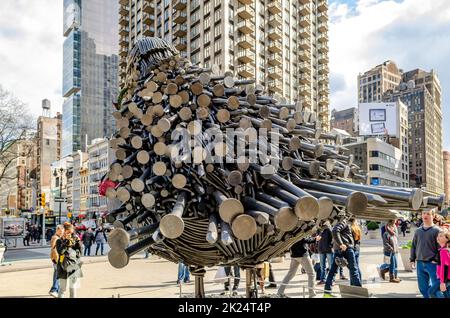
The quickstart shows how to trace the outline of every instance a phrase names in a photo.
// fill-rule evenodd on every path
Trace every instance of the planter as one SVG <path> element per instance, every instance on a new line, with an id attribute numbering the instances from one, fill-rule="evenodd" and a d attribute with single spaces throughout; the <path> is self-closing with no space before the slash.
<path id="1" fill-rule="evenodd" d="M 368 235 L 370 239 L 377 239 L 378 237 L 378 232 L 380 231 L 376 230 L 370 230 L 369 232 L 368 230 Z"/>
<path id="2" fill-rule="evenodd" d="M 410 249 L 406 249 L 400 248 L 399 251 L 400 256 L 403 264 L 404 270 L 408 272 L 412 272 L 413 270 L 411 266 L 410 259 L 410 255 L 411 251 Z"/>

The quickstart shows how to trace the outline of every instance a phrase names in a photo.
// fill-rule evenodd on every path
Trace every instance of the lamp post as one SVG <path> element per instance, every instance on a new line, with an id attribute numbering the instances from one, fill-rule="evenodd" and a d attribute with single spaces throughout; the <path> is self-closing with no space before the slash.
<path id="1" fill-rule="evenodd" d="M 62 178 L 64 169 L 62 168 L 59 169 L 60 173 L 59 188 L 59 211 L 58 224 L 61 224 L 61 218 L 62 200 Z M 56 177 L 58 176 L 57 170 L 56 168 L 53 175 Z"/>

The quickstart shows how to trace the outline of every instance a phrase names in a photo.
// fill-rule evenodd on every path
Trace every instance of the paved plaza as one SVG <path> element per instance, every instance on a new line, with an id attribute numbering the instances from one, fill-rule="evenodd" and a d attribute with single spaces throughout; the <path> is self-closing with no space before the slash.
<path id="1" fill-rule="evenodd" d="M 83 257 L 83 267 L 84 277 L 81 282 L 78 297 L 93 298 L 91 297 L 104 298 L 118 297 L 125 298 L 157 298 L 168 297 L 172 298 L 193 296 L 194 290 L 194 283 L 180 286 L 176 285 L 177 271 L 177 265 L 155 256 L 145 259 L 143 252 L 133 257 L 128 266 L 123 269 L 115 269 L 107 262 L 107 256 Z M 0 266 L 0 297 L 10 297 L 47 298 L 51 282 L 52 269 L 50 261 L 47 257 L 49 248 L 14 249 L 7 252 L 6 260 L 10 265 Z M 399 284 L 390 283 L 379 279 L 376 267 L 383 259 L 382 254 L 381 239 L 369 239 L 365 237 L 362 242 L 361 261 L 361 267 L 365 286 L 373 297 L 404 298 L 412 298 L 421 297 L 418 290 L 415 272 L 407 272 L 403 270 L 403 264 L 399 256 L 399 276 L 403 281 Z M 307 276 L 299 271 L 296 276 L 290 283 L 286 290 L 286 295 L 290 297 L 299 298 L 306 296 Z M 205 278 L 205 288 L 207 296 L 215 296 L 223 292 L 223 284 L 213 280 L 218 267 L 208 268 Z M 281 282 L 289 267 L 289 258 L 287 253 L 284 263 L 273 263 L 275 276 L 277 283 Z M 241 271 L 242 280 L 239 290 L 239 296 L 245 295 L 245 273 Z M 266 289 L 267 296 L 276 294 L 276 289 Z M 322 297 L 323 286 L 317 286 L 318 297 Z M 411 236 L 404 238 L 400 237 L 400 244 L 405 243 Z M 337 280 L 335 284 L 348 284 L 348 281 Z M 335 286 L 333 291 L 338 292 L 339 288 Z"/>

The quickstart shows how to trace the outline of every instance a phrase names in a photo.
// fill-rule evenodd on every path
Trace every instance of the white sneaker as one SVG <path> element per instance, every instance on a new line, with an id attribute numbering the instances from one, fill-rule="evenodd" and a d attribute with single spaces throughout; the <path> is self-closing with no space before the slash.
<path id="1" fill-rule="evenodd" d="M 58 298 L 58 293 L 54 291 L 50 291 L 49 294 L 50 295 L 55 298 Z"/>

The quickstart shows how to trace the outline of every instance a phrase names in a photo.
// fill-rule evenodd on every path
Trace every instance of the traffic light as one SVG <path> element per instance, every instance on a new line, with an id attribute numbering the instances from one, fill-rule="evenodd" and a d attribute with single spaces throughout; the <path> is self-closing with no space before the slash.
<path id="1" fill-rule="evenodd" d="M 46 197 L 45 193 L 42 193 L 41 202 L 41 206 L 44 207 L 45 207 L 46 203 Z"/>

